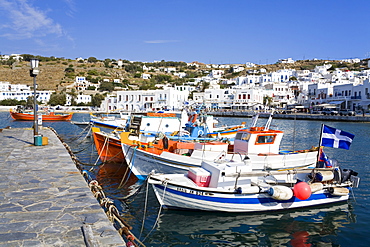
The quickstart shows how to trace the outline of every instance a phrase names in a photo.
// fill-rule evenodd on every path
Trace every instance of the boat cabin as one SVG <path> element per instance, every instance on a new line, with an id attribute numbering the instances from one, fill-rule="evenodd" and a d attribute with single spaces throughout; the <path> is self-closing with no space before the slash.
<path id="1" fill-rule="evenodd" d="M 251 127 L 250 129 L 242 130 L 238 131 L 235 138 L 234 143 L 234 153 L 245 154 L 279 154 L 279 149 L 281 141 L 283 136 L 283 132 L 278 130 L 265 129 L 264 127 Z"/>

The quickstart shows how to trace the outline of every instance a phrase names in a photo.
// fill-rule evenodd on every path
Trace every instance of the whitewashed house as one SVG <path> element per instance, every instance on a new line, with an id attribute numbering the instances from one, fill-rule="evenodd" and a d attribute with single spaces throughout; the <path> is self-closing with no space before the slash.
<path id="1" fill-rule="evenodd" d="M 232 69 L 233 73 L 237 73 L 243 71 L 245 68 L 242 66 L 240 66 L 236 65 L 238 66 L 233 66 Z"/>
<path id="2" fill-rule="evenodd" d="M 151 78 L 151 74 L 143 73 L 141 74 L 141 78 L 145 80 L 149 80 Z"/>
<path id="3" fill-rule="evenodd" d="M 214 78 L 221 78 L 224 74 L 225 73 L 224 70 L 212 70 L 210 74 L 209 73 L 209 77 Z"/>
<path id="4" fill-rule="evenodd" d="M 177 110 L 182 109 L 184 102 L 188 101 L 189 91 L 181 91 L 177 90 L 174 88 L 168 88 L 160 90 L 149 90 L 127 91 L 117 91 L 117 108 L 122 109 L 128 111 L 147 111 L 168 109 L 173 110 Z"/>
<path id="5" fill-rule="evenodd" d="M 295 63 L 295 61 L 291 58 L 287 58 L 285 59 L 280 59 L 279 58 L 278 63 Z"/>

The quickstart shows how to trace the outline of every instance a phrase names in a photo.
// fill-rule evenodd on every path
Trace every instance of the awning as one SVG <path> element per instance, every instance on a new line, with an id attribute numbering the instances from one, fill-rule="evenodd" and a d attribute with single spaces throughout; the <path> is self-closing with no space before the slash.
<path id="1" fill-rule="evenodd" d="M 335 105 L 343 103 L 345 101 L 331 101 L 333 102 L 329 102 L 329 104 L 335 104 Z"/>

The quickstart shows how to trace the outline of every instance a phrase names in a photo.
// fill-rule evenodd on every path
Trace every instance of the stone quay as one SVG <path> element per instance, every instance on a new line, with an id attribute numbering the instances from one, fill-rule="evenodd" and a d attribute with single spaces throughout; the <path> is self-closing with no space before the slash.
<path id="1" fill-rule="evenodd" d="M 2 174 L 0 182 L 0 246 L 126 246 L 125 242 L 108 218 L 90 190 L 86 181 L 76 166 L 67 150 L 63 144 L 52 130 L 44 128 L 39 133 L 48 138 L 47 145 L 35 146 L 34 142 L 33 129 L 0 129 L 0 165 Z"/>

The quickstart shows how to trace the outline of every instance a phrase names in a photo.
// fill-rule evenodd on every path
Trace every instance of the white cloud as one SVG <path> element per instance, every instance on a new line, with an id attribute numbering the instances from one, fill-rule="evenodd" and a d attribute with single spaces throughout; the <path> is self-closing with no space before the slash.
<path id="1" fill-rule="evenodd" d="M 9 38 L 10 39 L 23 39 L 39 37 L 45 36 L 50 34 L 60 36 L 65 35 L 62 26 L 54 21 L 54 20 L 47 16 L 45 12 L 35 7 L 28 3 L 28 0 L 13 0 L 15 1 L 0 0 L 0 7 L 5 15 L 3 15 L 2 19 L 6 18 L 5 23 L 2 23 L 0 27 L 2 33 L 0 36 Z"/>
<path id="2" fill-rule="evenodd" d="M 77 11 L 76 4 L 75 6 L 75 1 L 73 0 L 64 0 L 64 1 L 68 7 L 68 12 L 67 10 L 66 15 L 71 16 L 69 17 L 74 17 L 74 15 Z"/>

